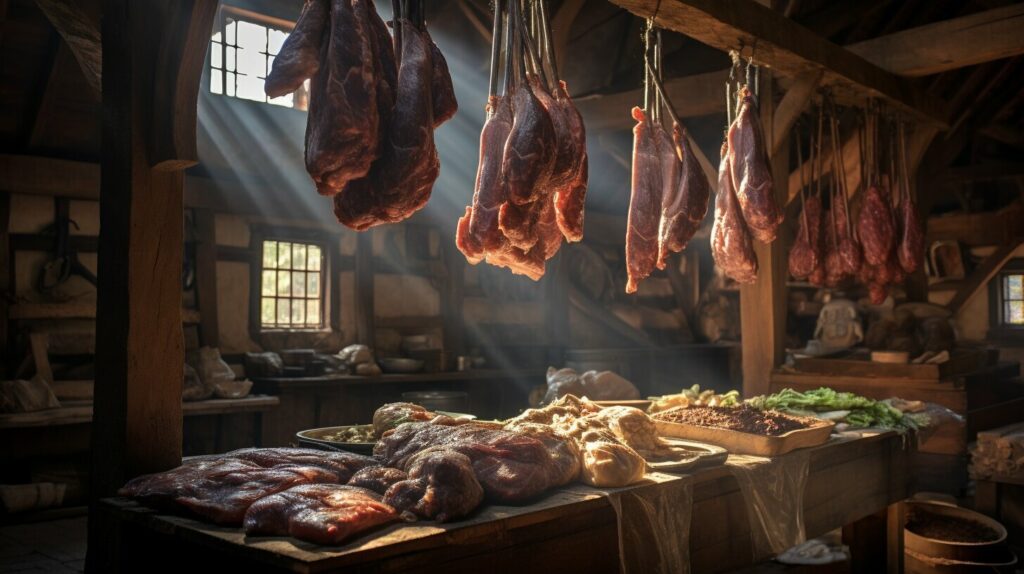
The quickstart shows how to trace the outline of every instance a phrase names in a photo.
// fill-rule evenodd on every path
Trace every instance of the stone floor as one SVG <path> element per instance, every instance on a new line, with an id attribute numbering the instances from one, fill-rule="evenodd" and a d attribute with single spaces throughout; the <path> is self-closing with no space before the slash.
<path id="1" fill-rule="evenodd" d="M 67 574 L 83 572 L 86 549 L 86 516 L 0 527 L 0 573 L 35 574 Z"/>

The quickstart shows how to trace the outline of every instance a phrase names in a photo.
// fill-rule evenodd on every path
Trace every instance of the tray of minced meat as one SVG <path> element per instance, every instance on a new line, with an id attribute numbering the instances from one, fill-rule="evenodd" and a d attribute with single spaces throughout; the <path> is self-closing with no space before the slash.
<path id="1" fill-rule="evenodd" d="M 721 446 L 731 453 L 764 456 L 776 456 L 801 448 L 826 443 L 835 423 L 810 417 L 801 417 L 770 410 L 764 411 L 744 406 L 721 406 L 677 407 L 652 415 L 660 435 L 687 439 Z"/>

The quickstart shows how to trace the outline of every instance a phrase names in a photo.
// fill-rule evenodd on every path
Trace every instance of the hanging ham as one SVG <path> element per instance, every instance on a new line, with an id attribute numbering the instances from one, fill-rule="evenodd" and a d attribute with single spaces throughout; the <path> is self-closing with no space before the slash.
<path id="1" fill-rule="evenodd" d="M 704 172 L 699 163 L 683 128 L 678 124 L 674 124 L 673 133 L 674 150 L 680 160 L 680 172 L 677 185 L 667 191 L 662 200 L 662 213 L 659 232 L 659 250 L 658 269 L 664 269 L 669 255 L 683 250 L 699 228 L 707 213 L 710 196 L 710 186 Z"/>
<path id="2" fill-rule="evenodd" d="M 760 241 L 770 244 L 776 237 L 778 228 L 784 217 L 775 200 L 772 177 L 768 162 L 768 157 L 755 97 L 745 85 L 740 92 L 740 109 L 727 134 L 733 188 L 744 219 L 751 235 Z"/>
<path id="3" fill-rule="evenodd" d="M 626 289 L 626 293 L 635 293 L 638 287 L 638 282 L 648 277 L 655 267 L 658 253 L 658 229 L 661 203 L 662 177 L 657 144 L 646 114 L 638 107 L 633 107 L 632 116 L 637 122 L 633 129 L 634 137 L 630 204 L 627 221 L 626 250 L 626 262 L 628 278 Z"/>
<path id="4" fill-rule="evenodd" d="M 857 222 L 857 230 L 862 243 L 864 260 L 873 265 L 881 265 L 885 263 L 895 244 L 895 235 L 894 222 L 887 194 L 878 186 L 872 184 L 865 194 L 861 210 Z"/>
<path id="5" fill-rule="evenodd" d="M 822 261 L 821 229 L 822 219 L 820 199 L 816 196 L 811 196 L 805 200 L 802 214 L 799 220 L 799 229 L 788 259 L 788 266 L 789 272 L 794 278 L 801 279 L 809 277 Z"/>
<path id="6" fill-rule="evenodd" d="M 727 276 L 740 283 L 752 283 L 756 280 L 758 264 L 751 240 L 750 234 L 744 222 L 732 183 L 730 160 L 732 156 L 728 151 L 726 142 L 723 146 L 715 208 L 715 216 L 711 234 L 711 250 L 716 265 Z"/>

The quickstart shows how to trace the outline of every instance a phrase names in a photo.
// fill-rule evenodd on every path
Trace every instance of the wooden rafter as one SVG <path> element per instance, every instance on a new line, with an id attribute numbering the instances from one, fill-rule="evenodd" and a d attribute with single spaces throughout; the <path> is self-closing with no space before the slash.
<path id="1" fill-rule="evenodd" d="M 821 71 L 822 85 L 830 88 L 840 102 L 862 103 L 866 98 L 878 98 L 922 120 L 945 127 L 946 119 L 942 102 L 926 93 L 919 87 L 826 40 L 782 15 L 751 0 L 611 0 L 617 4 L 644 18 L 654 17 L 658 26 L 679 32 L 711 46 L 726 51 L 746 47 L 745 55 L 753 54 L 755 62 L 770 67 L 777 74 L 793 78 L 809 72 Z"/>
<path id="2" fill-rule="evenodd" d="M 885 70 L 898 75 L 917 76 L 954 70 L 996 57 L 1003 57 L 1024 53 L 1024 34 L 1005 40 L 1004 26 L 993 16 L 1010 13 L 1007 7 L 908 30 L 846 46 L 846 48 Z M 721 71 L 665 80 L 665 85 L 682 116 L 691 117 L 725 112 L 723 87 L 729 71 Z M 642 92 L 639 88 L 626 91 L 580 98 L 578 104 L 591 128 L 623 127 L 629 124 L 628 108 L 638 102 Z M 898 46 L 906 47 L 910 55 L 897 58 L 888 56 L 885 52 Z M 952 31 L 964 40 L 959 44 L 951 44 L 946 36 Z M 788 85 L 783 79 L 779 85 Z"/>
<path id="3" fill-rule="evenodd" d="M 79 64 L 87 81 L 97 94 L 101 93 L 102 61 L 102 47 L 98 23 L 86 12 L 78 0 L 35 0 L 38 6 L 71 49 L 72 53 Z"/>
<path id="4" fill-rule="evenodd" d="M 1012 258 L 1018 246 L 1024 243 L 1024 238 L 1019 238 L 1009 243 L 1001 246 L 984 260 L 971 274 L 964 285 L 960 288 L 951 300 L 946 306 L 954 315 L 975 296 L 979 291 L 983 289 L 1008 260 Z"/>
<path id="5" fill-rule="evenodd" d="M 919 27 L 851 45 L 847 49 L 885 69 L 906 76 L 925 76 L 949 70 L 952 64 L 958 68 L 1018 55 L 1024 52 L 1024 34 L 1019 33 L 1024 27 L 1024 2 Z"/>

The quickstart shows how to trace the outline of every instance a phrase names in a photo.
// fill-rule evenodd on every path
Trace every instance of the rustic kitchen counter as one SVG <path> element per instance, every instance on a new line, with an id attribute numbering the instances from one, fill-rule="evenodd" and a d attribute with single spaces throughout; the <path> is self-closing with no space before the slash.
<path id="1" fill-rule="evenodd" d="M 649 474 L 649 481 L 628 487 L 601 491 L 578 484 L 559 489 L 526 506 L 486 506 L 471 519 L 447 524 L 423 523 L 393 525 L 339 547 L 322 547 L 283 537 L 246 537 L 239 529 L 220 527 L 186 518 L 161 514 L 124 499 L 107 499 L 100 505 L 103 519 L 119 526 L 122 571 L 140 571 L 158 564 L 169 569 L 195 567 L 288 572 L 539 572 L 618 572 L 620 567 L 619 525 L 615 508 L 627 509 L 629 500 L 657 500 L 682 516 L 691 512 L 688 540 L 682 542 L 693 572 L 721 572 L 768 558 L 766 550 L 755 551 L 747 504 L 730 463 L 726 466 L 707 469 L 688 475 Z M 854 566 L 862 571 L 878 571 L 888 558 L 883 550 L 889 544 L 889 569 L 899 568 L 902 555 L 901 501 L 908 495 L 907 457 L 910 443 L 894 433 L 866 433 L 832 438 L 828 443 L 784 456 L 807 457 L 807 478 L 802 507 L 806 533 L 809 538 L 844 526 L 844 540 L 855 549 L 872 549 L 872 554 L 856 554 Z M 648 561 L 673 542 L 660 522 L 629 521 L 630 546 L 624 554 Z M 636 564 L 626 564 L 629 572 L 641 571 Z"/>

